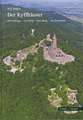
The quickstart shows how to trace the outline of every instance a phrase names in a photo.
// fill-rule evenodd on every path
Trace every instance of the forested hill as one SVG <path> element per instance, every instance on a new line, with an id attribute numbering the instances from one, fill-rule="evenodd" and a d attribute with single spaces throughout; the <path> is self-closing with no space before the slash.
<path id="1" fill-rule="evenodd" d="M 0 28 L 0 91 L 0 120 L 73 120 L 71 119 L 78 120 L 82 120 L 83 118 L 83 112 L 80 112 L 75 114 L 69 115 L 63 113 L 65 112 L 61 111 L 57 111 L 54 107 L 52 107 L 48 100 L 49 91 L 51 88 L 55 88 L 59 89 L 59 87 L 67 85 L 70 88 L 78 91 L 77 100 L 78 98 L 79 106 L 83 104 L 83 28 L 82 24 L 81 24 L 77 22 L 68 20 L 67 22 L 54 22 L 50 23 L 50 22 L 45 23 L 33 22 L 8 22 L 6 21 L 10 18 L 7 18 L 7 8 L 13 7 L 17 7 L 16 6 L 8 5 L 1 5 L 0 8 L 0 18 L 0 23 L 2 24 Z M 22 73 L 16 72 L 16 74 L 13 74 L 8 71 L 10 67 L 3 64 L 3 59 L 7 56 L 11 55 L 11 56 L 16 54 L 19 50 L 29 47 L 38 43 L 43 39 L 45 38 L 48 33 L 52 34 L 56 34 L 58 41 L 58 46 L 65 52 L 74 56 L 75 58 L 75 62 L 66 64 L 67 65 L 58 65 L 56 62 L 54 63 L 49 62 L 43 59 L 43 54 L 42 49 L 39 49 L 38 53 L 32 56 L 32 55 L 28 56 L 26 60 L 23 63 L 24 70 Z M 37 11 L 32 9 L 23 8 L 21 7 L 23 12 L 24 11 L 38 12 L 38 9 Z M 52 12 L 50 11 L 48 18 L 53 17 L 51 18 L 55 18 L 55 15 L 50 13 Z M 65 90 L 63 89 L 64 90 L 59 93 L 63 96 L 64 99 L 65 97 Z M 63 20 L 64 16 L 57 14 L 57 19 L 62 18 Z M 31 36 L 31 31 L 32 29 L 36 29 L 35 30 L 34 36 Z M 46 15 L 46 10 L 42 12 Z M 43 19 L 48 17 L 44 16 Z M 65 106 L 66 106 L 65 102 L 66 98 L 64 101 Z M 22 20 L 25 19 L 24 17 Z M 12 18 L 15 19 L 17 18 Z M 34 18 L 37 19 L 39 18 Z M 35 72 L 34 70 L 35 67 Z"/>
<path id="2" fill-rule="evenodd" d="M 3 40 L 3 45 L 5 41 L 5 37 L 6 39 L 6 41 L 10 41 L 9 44 L 10 42 L 13 46 L 13 40 L 11 39 L 14 39 L 14 36 L 16 33 L 17 37 L 15 35 L 16 40 L 19 42 L 22 38 L 22 34 L 27 34 L 25 35 L 26 37 L 26 42 L 22 43 L 25 44 L 30 40 L 27 41 L 27 35 L 29 40 L 30 39 L 29 36 L 30 38 L 29 32 L 30 34 L 30 29 L 33 28 L 36 30 L 36 38 L 39 37 L 39 39 L 45 37 L 47 33 L 56 33 L 59 39 L 63 39 L 62 40 L 67 42 L 68 40 L 73 46 L 74 47 L 79 47 L 77 48 L 82 49 L 83 47 L 83 25 L 77 22 L 73 21 L 72 21 L 61 15 L 52 11 L 43 11 L 25 8 L 17 6 L 11 5 L 0 5 L 0 18 L 1 18 L 0 20 L 2 24 L 2 28 L 0 28 L 1 34 L 2 36 L 2 31 L 4 35 Z M 63 20 L 64 19 L 67 21 L 65 22 L 57 22 L 49 23 L 51 22 L 45 23 L 31 23 L 23 22 L 19 23 L 13 22 L 7 23 L 7 20 L 10 19 L 10 20 L 13 19 L 18 19 L 18 20 L 21 18 L 8 18 L 7 16 L 7 12 L 12 10 L 9 8 L 19 8 L 18 12 L 22 13 L 25 12 L 41 13 L 41 11 L 44 15 L 41 19 L 45 19 L 47 18 L 48 20 L 51 19 Z M 27 19 L 25 20 L 32 19 L 30 18 L 22 18 L 22 20 Z M 33 19 L 38 19 L 40 18 L 31 18 Z M 13 10 L 13 12 L 16 12 L 16 10 Z M 8 36 L 10 37 L 7 37 Z M 11 42 L 12 40 L 12 43 Z"/>

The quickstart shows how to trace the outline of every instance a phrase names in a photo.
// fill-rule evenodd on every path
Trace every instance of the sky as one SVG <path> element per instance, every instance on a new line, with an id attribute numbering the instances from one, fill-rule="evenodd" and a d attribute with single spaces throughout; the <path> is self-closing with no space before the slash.
<path id="1" fill-rule="evenodd" d="M 1 0 L 1 3 L 10 4 L 19 5 L 27 7 L 31 6 L 29 7 L 34 6 L 41 6 L 39 5 L 44 6 L 53 6 L 54 7 L 56 3 L 64 3 L 65 2 L 66 3 L 71 2 L 75 4 L 78 4 L 79 2 L 83 3 L 83 0 Z"/>
<path id="2" fill-rule="evenodd" d="M 52 3 L 59 2 L 78 2 L 83 0 L 1 0 L 3 4 L 4 3 L 22 3 L 20 2 L 29 3 L 44 3 L 48 2 L 49 3 L 54 2 Z"/>

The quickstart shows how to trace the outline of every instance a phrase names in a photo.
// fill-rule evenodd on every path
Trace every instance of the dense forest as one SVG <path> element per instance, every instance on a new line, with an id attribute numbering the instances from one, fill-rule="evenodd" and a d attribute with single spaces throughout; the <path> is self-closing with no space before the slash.
<path id="1" fill-rule="evenodd" d="M 58 111 L 50 105 L 48 100 L 47 98 L 49 91 L 50 87 L 51 88 L 57 87 L 61 85 L 66 85 L 73 89 L 75 89 L 79 92 L 77 98 L 81 106 L 82 104 L 83 106 L 83 28 L 82 24 L 81 24 L 77 22 L 68 20 L 67 22 L 63 23 L 58 22 L 56 23 L 38 23 L 36 22 L 32 23 L 22 22 L 18 23 L 10 22 L 6 22 L 7 20 L 6 11 L 7 13 L 6 8 L 10 6 L 0 6 L 0 21 L 1 25 L 0 30 L 0 79 L 0 119 L 3 120 L 54 120 L 58 119 L 65 120 L 70 119 L 68 120 L 76 119 L 74 120 L 83 119 L 83 113 L 81 112 L 78 113 L 74 115 L 67 115 L 60 111 Z M 45 38 L 48 33 L 55 33 L 58 39 L 58 46 L 63 49 L 66 53 L 72 54 L 76 58 L 74 63 L 68 63 L 65 65 L 59 65 L 56 63 L 52 63 L 44 60 L 42 54 L 42 49 L 39 49 L 39 52 L 34 56 L 29 56 L 26 58 L 28 59 L 23 62 L 24 66 L 26 66 L 25 70 L 21 73 L 17 72 L 14 76 L 12 73 L 7 72 L 7 66 L 3 64 L 3 58 L 19 50 L 30 46 L 35 44 L 35 43 L 39 42 L 44 38 Z M 35 35 L 31 37 L 31 29 L 34 28 L 35 30 Z M 36 68 L 36 72 L 32 72 L 32 68 L 35 66 Z M 61 78 L 59 77 L 61 72 L 61 70 L 64 74 Z M 57 14 L 57 16 L 64 18 L 64 17 Z M 56 72 L 56 67 L 60 67 L 59 68 Z M 29 11 L 26 9 L 22 8 L 26 11 Z M 48 17 L 49 19 L 49 16 L 45 16 Z"/>

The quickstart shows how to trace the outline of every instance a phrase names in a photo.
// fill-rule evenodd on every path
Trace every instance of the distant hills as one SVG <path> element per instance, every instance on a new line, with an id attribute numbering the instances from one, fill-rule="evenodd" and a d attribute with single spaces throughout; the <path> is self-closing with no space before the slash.
<path id="1" fill-rule="evenodd" d="M 52 19 L 52 20 L 65 20 L 65 21 L 69 21 L 69 19 L 66 16 L 64 16 L 59 13 L 57 11 L 51 11 L 51 10 L 48 11 L 43 9 L 35 9 L 35 8 L 24 8 L 24 7 L 15 6 L 15 5 L 8 4 L 7 6 L 5 3 L 4 5 L 0 5 L 0 10 L 1 10 L 2 14 L 7 15 L 7 12 L 12 12 L 13 14 L 14 12 L 20 12 L 20 13 L 23 13 L 23 12 L 31 12 L 34 13 L 34 12 L 41 13 L 43 14 L 43 17 L 47 18 L 48 20 L 51 20 Z M 20 10 L 11 10 L 12 11 L 8 10 L 8 8 L 20 8 Z M 5 13 L 5 14 L 4 13 Z M 7 16 L 6 17 L 7 17 Z"/>
<path id="2" fill-rule="evenodd" d="M 20 5 L 24 11 L 24 9 L 29 10 L 42 12 L 46 15 L 45 16 L 52 18 L 63 19 L 69 20 L 69 19 L 77 21 L 81 23 L 83 23 L 83 6 L 82 2 L 74 3 L 70 2 L 66 3 L 68 2 L 65 3 L 65 2 L 60 3 L 62 2 L 58 3 L 58 2 L 53 5 L 52 3 L 49 5 L 50 4 L 46 5 L 47 4 L 43 5 L 38 3 L 37 5 L 37 3 L 25 4 L 25 2 L 21 4 Z M 2 4 L 1 6 L 0 4 L 1 7 L 5 9 L 5 8 L 10 7 L 20 7 L 15 5 L 9 4 Z"/>

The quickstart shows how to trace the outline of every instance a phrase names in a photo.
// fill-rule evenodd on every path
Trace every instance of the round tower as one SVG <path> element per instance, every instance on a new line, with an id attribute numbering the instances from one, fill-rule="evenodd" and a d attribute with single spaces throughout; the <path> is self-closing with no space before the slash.
<path id="1" fill-rule="evenodd" d="M 46 38 L 47 41 L 52 41 L 50 34 L 48 34 Z"/>

